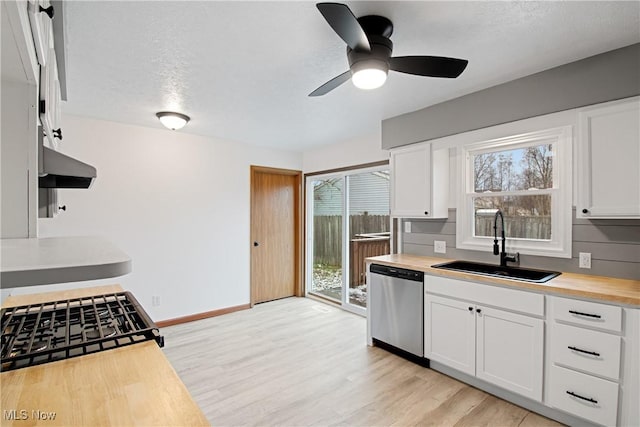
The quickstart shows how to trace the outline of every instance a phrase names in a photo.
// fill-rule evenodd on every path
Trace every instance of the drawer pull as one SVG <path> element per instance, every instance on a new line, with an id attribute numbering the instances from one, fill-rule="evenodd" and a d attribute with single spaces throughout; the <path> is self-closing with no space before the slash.
<path id="1" fill-rule="evenodd" d="M 577 398 L 590 402 L 596 404 L 598 403 L 598 401 L 592 398 L 590 398 L 584 397 L 575 393 L 571 391 L 566 391 L 566 393 Z"/>
<path id="2" fill-rule="evenodd" d="M 601 354 L 593 351 L 584 350 L 573 346 L 568 346 L 568 349 L 575 351 L 599 357 L 600 355 Z"/>
<path id="3" fill-rule="evenodd" d="M 576 315 L 589 317 L 601 319 L 601 315 L 585 313 L 576 311 L 574 310 L 569 310 L 569 313 Z"/>

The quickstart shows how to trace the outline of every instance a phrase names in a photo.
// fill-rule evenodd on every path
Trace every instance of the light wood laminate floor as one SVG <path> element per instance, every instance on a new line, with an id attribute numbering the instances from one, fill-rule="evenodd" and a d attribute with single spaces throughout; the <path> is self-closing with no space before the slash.
<path id="1" fill-rule="evenodd" d="M 165 340 L 164 352 L 211 423 L 216 426 L 235 426 L 244 425 L 267 426 L 281 425 L 292 426 L 332 425 L 365 426 L 417 425 L 424 426 L 556 426 L 560 424 L 519 407 L 439 373 L 415 364 L 379 348 L 366 346 L 366 322 L 364 318 L 307 298 L 289 298 L 257 305 L 252 309 L 162 329 Z"/>

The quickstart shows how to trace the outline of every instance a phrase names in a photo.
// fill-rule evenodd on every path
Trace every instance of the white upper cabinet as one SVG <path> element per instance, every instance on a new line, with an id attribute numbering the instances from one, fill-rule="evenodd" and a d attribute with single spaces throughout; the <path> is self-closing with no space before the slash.
<path id="1" fill-rule="evenodd" d="M 419 218 L 448 218 L 448 205 L 449 149 L 433 150 L 431 143 L 423 143 L 391 150 L 391 178 L 392 182 L 391 201 L 391 214 L 396 217 Z"/>
<path id="2" fill-rule="evenodd" d="M 55 148 L 55 138 L 61 139 L 60 116 L 60 85 L 58 77 L 58 73 L 55 50 L 52 44 L 49 49 L 49 53 L 46 66 L 41 66 L 40 85 L 40 103 L 39 107 L 40 121 L 47 139 L 51 147 Z"/>
<path id="3" fill-rule="evenodd" d="M 52 19 L 54 15 L 53 8 L 48 0 L 28 0 L 28 11 L 30 26 L 37 58 L 38 62 L 41 66 L 46 66 L 48 61 L 49 53 L 50 39 L 52 39 Z"/>
<path id="4" fill-rule="evenodd" d="M 577 149 L 578 169 L 577 203 L 576 208 L 578 218 L 640 218 L 640 143 L 640 96 L 584 108 L 580 112 L 580 138 Z"/>

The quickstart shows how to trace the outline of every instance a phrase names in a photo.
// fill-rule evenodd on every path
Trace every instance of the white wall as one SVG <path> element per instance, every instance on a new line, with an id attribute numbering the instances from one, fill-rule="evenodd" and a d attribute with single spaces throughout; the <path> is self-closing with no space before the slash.
<path id="1" fill-rule="evenodd" d="M 60 151 L 97 167 L 98 177 L 89 190 L 59 190 L 60 204 L 67 205 L 67 211 L 52 219 L 39 219 L 39 237 L 94 235 L 104 236 L 132 258 L 134 271 L 126 276 L 99 281 L 15 289 L 14 293 L 45 291 L 91 284 L 118 283 L 132 292 L 156 321 L 250 303 L 250 298 L 250 164 L 300 170 L 302 166 L 302 154 L 254 147 L 161 129 L 154 129 L 71 116 L 64 116 L 64 140 L 60 145 Z M 151 307 L 152 295 L 160 296 L 161 306 Z"/>
<path id="2" fill-rule="evenodd" d="M 370 134 L 349 140 L 330 145 L 323 146 L 312 150 L 308 150 L 303 153 L 303 172 L 309 173 L 345 167 L 380 161 L 389 159 L 389 151 L 381 149 L 381 133 L 379 125 L 376 130 Z"/>

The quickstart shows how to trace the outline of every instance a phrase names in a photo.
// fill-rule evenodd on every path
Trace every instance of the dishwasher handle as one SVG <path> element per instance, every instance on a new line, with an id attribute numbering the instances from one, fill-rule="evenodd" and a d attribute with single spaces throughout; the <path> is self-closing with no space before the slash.
<path id="1" fill-rule="evenodd" d="M 399 268 L 376 264 L 370 264 L 370 272 L 373 274 L 377 274 L 390 277 L 399 278 L 412 281 L 423 282 L 424 278 L 424 274 L 423 272 Z"/>

